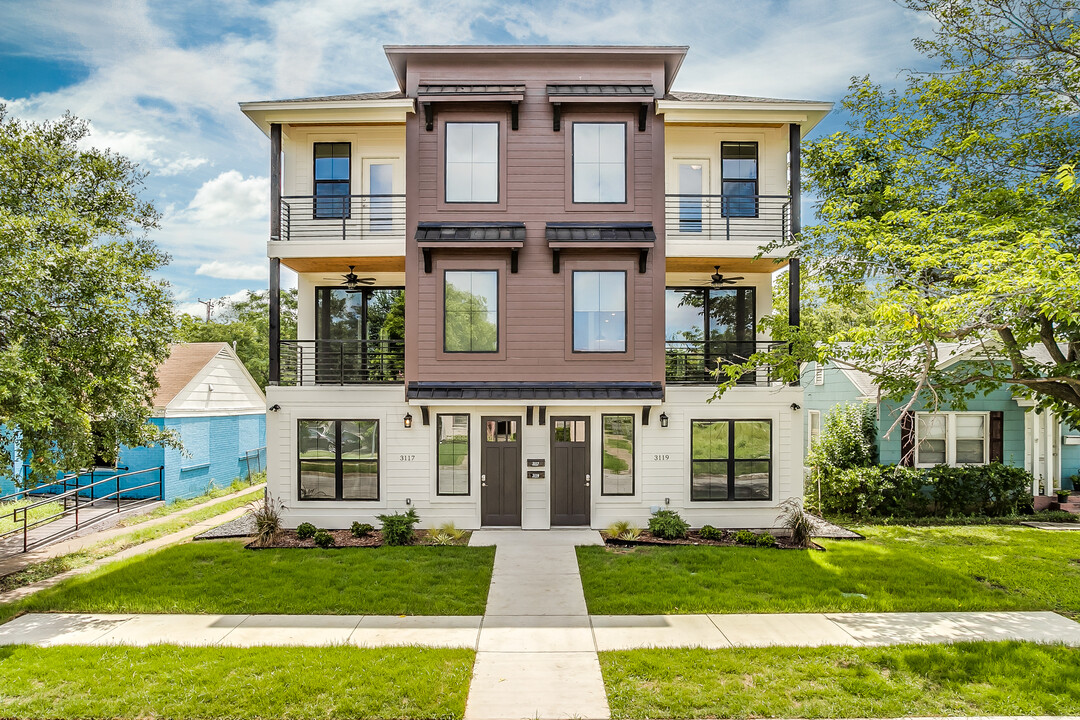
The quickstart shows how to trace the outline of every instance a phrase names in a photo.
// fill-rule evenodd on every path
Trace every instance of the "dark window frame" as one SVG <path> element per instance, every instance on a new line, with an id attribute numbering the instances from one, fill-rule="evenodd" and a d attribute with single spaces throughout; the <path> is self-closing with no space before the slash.
<path id="1" fill-rule="evenodd" d="M 441 200 L 444 204 L 457 206 L 470 205 L 499 205 L 502 201 L 502 158 L 501 154 L 502 142 L 502 123 L 498 120 L 448 120 L 442 123 L 443 129 L 443 169 L 442 196 Z M 494 125 L 496 129 L 496 144 L 495 148 L 496 166 L 496 196 L 494 200 L 456 200 L 452 201 L 447 199 L 449 154 L 447 138 L 449 125 Z"/>
<path id="2" fill-rule="evenodd" d="M 500 343 L 502 303 L 500 298 L 501 284 L 500 270 L 492 268 L 480 269 L 458 268 L 443 268 L 442 297 L 442 349 L 443 353 L 455 355 L 491 355 L 500 353 Z M 447 272 L 462 272 L 475 273 L 479 272 L 494 273 L 496 277 L 495 298 L 498 305 L 496 312 L 495 347 L 491 350 L 447 350 L 447 341 L 446 322 L 447 316 L 446 289 L 447 283 L 446 276 Z"/>
<path id="3" fill-rule="evenodd" d="M 375 418 L 355 418 L 337 419 L 315 418 L 300 418 L 296 420 L 297 496 L 297 502 L 379 502 L 381 498 L 381 445 L 379 420 Z M 304 498 L 302 491 L 302 460 L 300 456 L 300 427 L 303 422 L 333 422 L 335 426 L 335 498 Z M 374 498 L 343 498 L 343 462 L 358 462 L 353 460 L 346 460 L 341 457 L 341 426 L 343 422 L 375 422 L 375 442 L 376 492 Z"/>
<path id="4" fill-rule="evenodd" d="M 774 430 L 772 420 L 763 418 L 700 418 L 690 420 L 690 447 L 689 468 L 690 498 L 691 502 L 771 502 L 774 494 Z M 767 423 L 769 430 L 769 456 L 767 460 L 757 459 L 735 459 L 735 424 L 740 422 L 760 422 Z M 715 458 L 695 458 L 693 444 L 695 423 L 728 423 L 728 455 L 727 459 Z M 769 495 L 764 498 L 735 498 L 736 462 L 768 462 L 768 476 Z M 694 468 L 696 462 L 725 463 L 727 471 L 727 498 L 699 498 L 694 496 Z"/>
<path id="5" fill-rule="evenodd" d="M 442 497 L 467 497 L 471 495 L 471 413 L 436 413 L 436 419 L 435 432 L 436 436 L 435 441 L 436 495 Z M 445 417 L 453 418 L 463 415 L 466 419 L 466 461 L 467 477 L 466 492 L 462 493 L 454 492 L 442 492 L 440 483 L 439 470 L 441 466 L 439 458 L 439 444 L 440 420 Z"/>
<path id="6" fill-rule="evenodd" d="M 759 205 L 761 164 L 760 145 L 758 141 L 722 141 L 720 152 L 720 166 L 721 216 L 725 218 L 758 219 L 760 210 Z M 754 182 L 754 194 L 749 199 L 753 201 L 753 214 L 731 213 L 728 208 L 728 197 L 740 198 L 745 196 L 729 196 L 725 193 L 725 189 L 727 180 L 724 176 L 724 147 L 731 145 L 753 145 L 755 153 L 755 176 L 752 180 L 743 178 L 733 178 L 729 182 Z"/>
<path id="7" fill-rule="evenodd" d="M 353 174 L 352 146 L 350 141 L 312 142 L 312 211 L 313 219 L 320 220 L 338 220 L 351 218 L 351 181 Z M 317 153 L 316 148 L 321 145 L 343 145 L 347 147 L 348 151 L 347 157 L 349 162 L 349 177 L 344 180 L 337 179 L 325 180 L 318 179 L 316 171 L 317 161 Z M 330 199 L 335 198 L 343 198 L 342 213 L 334 214 L 320 214 L 318 203 L 320 198 Z M 318 192 L 319 183 L 334 184 L 344 184 L 347 191 L 344 196 L 336 195 L 320 196 Z"/>
<path id="8" fill-rule="evenodd" d="M 604 121 L 576 120 L 570 122 L 571 161 L 570 166 L 570 196 L 572 204 L 577 205 L 609 206 L 628 205 L 630 193 L 629 187 L 630 177 L 629 149 L 630 145 L 630 133 L 628 129 L 629 122 L 623 121 Z M 619 201 L 604 200 L 590 201 L 579 201 L 576 197 L 576 144 L 575 127 L 579 125 L 619 125 L 623 126 L 624 145 L 623 162 L 624 179 L 623 190 L 623 199 Z"/>
<path id="9" fill-rule="evenodd" d="M 635 496 L 637 488 L 636 479 L 636 457 L 637 427 L 635 415 L 631 413 L 602 413 L 601 418 L 601 496 L 616 497 L 626 497 Z M 603 466 L 604 444 L 606 436 L 606 428 L 605 421 L 609 416 L 618 418 L 629 417 L 631 422 L 631 458 L 630 471 L 631 487 L 630 492 L 606 492 L 607 471 Z"/>
<path id="10" fill-rule="evenodd" d="M 586 355 L 625 355 L 629 350 L 629 314 L 630 296 L 629 279 L 631 275 L 625 270 L 587 269 L 574 269 L 569 272 L 571 296 L 570 316 L 570 337 L 572 353 Z M 576 297 L 576 285 L 574 279 L 578 273 L 619 273 L 623 275 L 624 291 L 624 307 L 623 311 L 624 319 L 623 327 L 624 333 L 623 341 L 625 347 L 621 350 L 580 350 L 575 347 Z"/>
<path id="11" fill-rule="evenodd" d="M 750 311 L 750 321 L 753 328 L 752 337 L 745 340 L 733 340 L 729 342 L 756 342 L 758 329 L 757 327 L 756 286 L 750 285 L 726 285 L 721 287 L 665 286 L 665 291 L 688 292 L 699 293 L 703 295 L 702 309 L 704 322 L 703 329 L 703 342 L 708 344 L 711 331 L 711 323 L 712 315 L 710 311 L 710 307 L 712 300 L 711 291 L 718 290 L 748 291 L 743 294 L 750 296 L 750 300 L 746 306 Z M 665 342 L 667 339 L 666 316 L 665 318 Z"/>
<path id="12" fill-rule="evenodd" d="M 329 320 L 328 314 L 329 306 L 324 304 L 325 311 L 320 308 L 321 295 L 329 296 L 332 290 L 343 290 L 342 286 L 333 286 L 317 285 L 315 289 L 315 340 L 330 339 L 320 337 L 320 330 L 325 327 L 325 323 Z M 363 299 L 362 304 L 361 333 L 363 339 L 367 339 L 368 311 L 368 304 L 372 291 L 387 290 L 398 290 L 405 293 L 405 286 L 373 286 L 364 286 L 360 291 Z"/>

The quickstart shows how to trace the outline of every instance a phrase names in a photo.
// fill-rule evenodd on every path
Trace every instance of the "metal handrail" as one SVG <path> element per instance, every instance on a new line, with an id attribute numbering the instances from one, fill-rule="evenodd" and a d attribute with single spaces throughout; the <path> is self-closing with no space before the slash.
<path id="1" fill-rule="evenodd" d="M 281 384 L 294 386 L 323 385 L 389 384 L 404 382 L 405 345 L 403 340 L 380 340 L 280 340 Z"/>
<path id="2" fill-rule="evenodd" d="M 280 201 L 281 241 L 369 240 L 376 239 L 382 240 L 403 238 L 405 234 L 405 194 L 368 194 L 331 196 L 295 195 L 283 196 Z"/>
<path id="3" fill-rule="evenodd" d="M 31 488 L 27 488 L 4 495 L 0 497 L 0 504 L 16 499 L 20 496 L 24 496 L 36 492 L 40 492 L 42 488 L 49 487 L 55 485 L 62 485 L 66 486 L 67 481 L 82 475 L 87 470 L 81 470 L 76 473 L 69 473 L 50 482 L 44 483 Z M 0 518 L 7 517 L 4 513 Z"/>
<path id="4" fill-rule="evenodd" d="M 764 243 L 780 238 L 787 238 L 790 234 L 790 197 L 785 195 L 722 195 L 673 193 L 665 196 L 665 228 L 668 238 L 676 240 L 699 239 Z"/>
<path id="5" fill-rule="evenodd" d="M 164 465 L 157 467 L 117 474 L 85 485 L 78 485 L 74 488 L 12 510 L 12 521 L 19 524 L 21 512 L 22 527 L 0 534 L 0 539 L 17 533 L 21 530 L 23 535 L 23 552 L 28 551 L 28 531 L 68 515 L 74 514 L 75 522 L 74 527 L 59 532 L 42 539 L 46 541 L 67 533 L 77 531 L 80 527 L 79 513 L 80 505 L 80 495 L 88 489 L 92 490 L 89 505 L 116 497 L 116 513 L 122 512 L 121 500 L 123 494 L 158 485 L 158 496 L 144 499 L 155 502 L 163 500 Z M 121 489 L 119 480 L 123 478 L 155 471 L 159 474 L 157 481 Z M 55 502 L 62 502 L 62 511 L 28 522 L 29 510 Z M 95 497 L 92 488 L 110 482 L 115 482 L 115 491 Z M 68 507 L 68 499 L 74 499 L 73 509 Z M 96 522 L 105 516 L 101 515 L 90 522 Z M 83 472 L 74 475 L 76 480 Z"/>
<path id="6" fill-rule="evenodd" d="M 741 365 L 756 353 L 786 347 L 785 343 L 777 341 L 746 340 L 677 341 L 667 340 L 665 350 L 665 372 L 668 383 L 701 384 L 711 384 L 727 378 L 721 374 L 721 368 L 726 365 Z M 777 379 L 772 366 L 763 366 L 740 377 L 737 384 L 756 385 L 773 384 Z"/>

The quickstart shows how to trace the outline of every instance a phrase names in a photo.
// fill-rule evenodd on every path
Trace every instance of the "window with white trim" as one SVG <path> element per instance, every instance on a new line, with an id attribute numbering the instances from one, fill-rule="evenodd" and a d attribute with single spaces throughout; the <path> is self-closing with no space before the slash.
<path id="1" fill-rule="evenodd" d="M 929 467 L 940 464 L 951 465 L 979 465 L 989 463 L 989 413 L 981 412 L 917 412 L 915 426 L 916 466 Z"/>
<path id="2" fill-rule="evenodd" d="M 818 410 L 808 410 L 808 423 L 807 446 L 808 451 L 813 448 L 817 441 L 821 431 L 821 412 Z"/>

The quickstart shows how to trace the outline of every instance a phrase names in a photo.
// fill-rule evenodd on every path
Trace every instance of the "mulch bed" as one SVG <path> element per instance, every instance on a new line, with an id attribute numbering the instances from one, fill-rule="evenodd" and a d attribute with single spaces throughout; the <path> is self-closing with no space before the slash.
<path id="1" fill-rule="evenodd" d="M 349 529 L 326 530 L 334 539 L 334 544 L 329 548 L 374 548 L 383 546 L 383 540 L 381 531 L 376 530 L 361 538 L 354 537 Z M 281 530 L 272 545 L 258 545 L 253 542 L 245 546 L 254 549 L 287 548 L 316 548 L 313 538 L 302 539 L 297 536 L 295 530 Z M 436 543 L 432 541 L 430 532 L 426 530 L 416 530 L 411 546 L 435 546 Z M 462 538 L 449 544 L 458 546 L 467 546 L 471 532 L 466 532 Z"/>
<path id="2" fill-rule="evenodd" d="M 632 540 L 612 537 L 606 532 L 600 532 L 607 546 L 620 547 L 678 545 L 737 547 L 753 547 L 736 542 L 734 531 L 723 531 L 723 538 L 718 540 L 703 539 L 697 530 L 690 530 L 687 537 L 683 539 L 665 539 L 654 536 L 647 530 L 643 530 L 637 538 Z M 776 544 L 773 548 L 780 549 L 805 549 L 791 543 L 789 537 L 775 536 Z M 821 546 L 811 542 L 811 549 L 824 550 Z"/>

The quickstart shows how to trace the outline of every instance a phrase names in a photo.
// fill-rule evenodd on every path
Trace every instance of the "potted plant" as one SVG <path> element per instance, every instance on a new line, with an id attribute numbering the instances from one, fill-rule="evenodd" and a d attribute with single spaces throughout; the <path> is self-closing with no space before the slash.
<path id="1" fill-rule="evenodd" d="M 1068 502 L 1072 490 L 1068 490 L 1060 487 L 1056 490 L 1057 500 L 1060 504 L 1064 504 Z"/>

